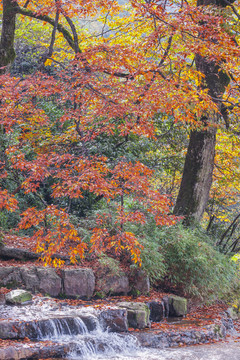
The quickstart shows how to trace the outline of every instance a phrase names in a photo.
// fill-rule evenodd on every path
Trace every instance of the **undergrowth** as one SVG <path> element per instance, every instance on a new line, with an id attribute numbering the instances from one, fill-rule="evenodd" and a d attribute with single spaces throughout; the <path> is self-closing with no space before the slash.
<path id="1" fill-rule="evenodd" d="M 142 254 L 143 268 L 150 277 L 152 282 L 156 285 L 165 282 L 172 285 L 187 296 L 194 297 L 206 300 L 214 300 L 228 296 L 234 288 L 238 276 L 236 264 L 228 256 L 221 254 L 214 245 L 214 240 L 202 228 L 187 228 L 180 224 L 170 227 L 157 228 L 153 223 L 149 223 L 138 230 L 138 235 L 144 247 Z"/>

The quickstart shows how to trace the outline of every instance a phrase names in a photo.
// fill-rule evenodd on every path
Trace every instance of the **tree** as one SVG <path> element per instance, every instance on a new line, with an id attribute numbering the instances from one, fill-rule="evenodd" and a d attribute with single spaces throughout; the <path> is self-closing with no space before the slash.
<path id="1" fill-rule="evenodd" d="M 238 80 L 238 69 L 236 65 L 240 50 L 225 25 L 227 15 L 211 7 L 201 7 L 182 3 L 165 6 L 150 2 L 135 1 L 129 3 L 130 10 L 122 17 L 122 9 L 116 2 L 106 1 L 87 2 L 78 0 L 66 2 L 54 1 L 27 2 L 4 0 L 3 5 L 3 21 L 1 43 L 2 55 L 2 71 L 7 70 L 6 66 L 13 60 L 13 44 L 16 14 L 48 23 L 52 26 L 50 44 L 39 60 L 39 66 L 32 75 L 15 78 L 6 73 L 1 76 L 1 124 L 9 140 L 6 144 L 2 164 L 3 173 L 1 184 L 5 204 L 21 190 L 40 199 L 41 205 L 24 209 L 18 228 L 25 229 L 34 228 L 33 236 L 38 242 L 38 250 L 44 253 L 46 261 L 50 262 L 52 253 L 57 251 L 67 239 L 72 239 L 74 245 L 71 252 L 73 262 L 78 252 L 82 257 L 85 246 L 69 216 L 74 199 L 79 201 L 88 193 L 97 201 L 105 199 L 110 211 L 99 215 L 91 237 L 92 251 L 114 251 L 118 254 L 127 249 L 135 262 L 140 262 L 141 245 L 133 232 L 128 231 L 126 223 L 143 223 L 150 216 L 154 216 L 158 225 L 173 224 L 177 217 L 169 215 L 171 203 L 166 195 L 160 194 L 152 184 L 153 171 L 136 159 L 132 161 L 123 149 L 133 137 L 153 139 L 157 137 L 159 113 L 193 129 L 191 135 L 200 140 L 197 144 L 190 141 L 191 147 L 202 150 L 202 159 L 208 151 L 208 175 L 201 185 L 200 194 L 204 194 L 204 204 L 208 195 L 213 157 L 215 140 L 216 120 L 223 112 L 227 113 L 230 103 L 234 110 L 238 105 L 236 101 L 237 88 L 222 82 L 221 78 L 228 79 L 227 73 L 234 77 L 233 86 Z M 93 17 L 101 12 L 103 25 L 100 34 L 89 34 L 81 29 L 75 15 Z M 118 156 L 109 155 L 99 144 L 105 141 L 114 143 L 113 150 Z M 17 187 L 11 194 L 7 193 L 5 178 L 17 182 Z M 64 38 L 62 53 L 56 51 L 56 45 Z M 190 185 L 194 190 L 198 176 L 194 175 Z M 200 214 L 185 204 L 188 214 Z M 52 189 L 46 198 L 43 189 L 46 185 Z M 206 138 L 211 138 L 210 145 L 204 148 Z M 62 54 L 69 54 L 67 60 L 63 60 Z M 126 202 L 131 197 L 134 207 Z M 209 76 L 210 66 L 214 70 Z M 50 74 L 46 66 L 51 68 Z M 190 195 L 196 197 L 194 191 Z M 224 45 L 226 55 L 222 50 Z"/>
<path id="2" fill-rule="evenodd" d="M 227 120 L 228 116 L 227 108 L 223 103 L 223 96 L 226 89 L 230 82 L 230 77 L 228 73 L 221 68 L 221 63 L 224 59 L 213 60 L 196 53 L 195 59 L 196 69 L 204 75 L 204 80 L 200 86 L 207 89 L 208 93 L 217 107 L 217 111 L 213 111 L 212 113 L 208 110 L 206 114 L 202 114 L 201 121 L 205 129 L 201 130 L 195 130 L 191 131 L 190 139 L 185 162 L 182 180 L 175 207 L 174 212 L 176 214 L 186 215 L 186 223 L 196 220 L 200 220 L 206 207 L 209 197 L 212 181 L 214 165 L 217 125 L 221 116 Z M 233 2 L 221 1 L 220 2 L 200 0 L 196 5 L 200 7 L 213 6 L 216 10 L 220 12 Z M 204 29 L 200 33 L 200 38 L 205 39 Z M 205 22 L 201 22 L 201 26 L 205 28 Z"/>

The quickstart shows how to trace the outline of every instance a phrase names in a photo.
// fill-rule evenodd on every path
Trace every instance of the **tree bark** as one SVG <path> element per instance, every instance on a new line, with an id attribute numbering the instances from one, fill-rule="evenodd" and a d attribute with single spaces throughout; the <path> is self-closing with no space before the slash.
<path id="1" fill-rule="evenodd" d="M 4 246 L 0 246 L 0 258 L 4 260 L 7 260 L 12 259 L 25 261 L 30 260 L 36 261 L 37 260 L 41 257 L 41 254 L 38 254 L 27 250 L 16 248 L 12 248 Z M 59 254 L 55 254 L 51 256 L 52 259 L 57 258 L 66 261 L 70 264 L 70 257 L 68 256 L 63 255 Z"/>
<path id="2" fill-rule="evenodd" d="M 192 131 L 190 135 L 190 139 L 186 156 L 181 184 L 173 214 L 185 216 L 185 223 L 188 224 L 201 219 L 207 203 L 212 182 L 212 178 L 214 163 L 216 136 L 216 128 L 212 127 L 204 131 Z"/>
<path id="3" fill-rule="evenodd" d="M 0 44 L 0 74 L 6 73 L 7 66 L 12 63 L 15 57 L 14 42 L 15 28 L 16 16 L 16 12 L 15 7 L 16 9 L 17 2 L 13 0 L 3 0 L 3 9 L 2 24 L 2 28 Z"/>
<path id="4" fill-rule="evenodd" d="M 185 218 L 185 224 L 189 225 L 194 222 L 199 222 L 201 219 L 208 202 L 212 179 L 214 164 L 217 125 L 219 114 L 210 112 L 201 118 L 201 120 L 206 129 L 198 131 L 192 131 L 190 134 L 190 139 L 187 151 L 181 184 L 174 210 L 174 215 L 183 215 Z M 214 61 L 210 61 L 200 55 L 196 54 L 195 59 L 196 67 L 198 71 L 204 74 L 204 82 L 201 87 L 207 89 L 209 94 L 217 105 L 220 111 L 222 107 L 220 99 L 221 99 L 230 80 L 227 74 L 223 72 L 219 66 Z M 216 0 L 198 0 L 198 6 L 216 5 Z M 226 7 L 225 3 L 218 3 L 217 6 Z"/>

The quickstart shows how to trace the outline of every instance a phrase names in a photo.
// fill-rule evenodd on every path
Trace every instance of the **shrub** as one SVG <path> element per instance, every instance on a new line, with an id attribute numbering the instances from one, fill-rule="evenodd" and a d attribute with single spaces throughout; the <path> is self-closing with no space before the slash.
<path id="1" fill-rule="evenodd" d="M 208 300 L 225 297 L 233 288 L 237 276 L 236 265 L 227 256 L 222 254 L 212 245 L 213 241 L 204 230 L 197 228 L 186 228 L 180 224 L 171 227 L 155 228 L 153 224 L 150 224 L 144 229 L 145 237 L 143 244 L 145 248 L 142 254 L 143 266 L 153 280 L 162 280 L 165 274 L 165 279 L 173 285 L 182 290 L 186 295 L 203 299 Z"/>

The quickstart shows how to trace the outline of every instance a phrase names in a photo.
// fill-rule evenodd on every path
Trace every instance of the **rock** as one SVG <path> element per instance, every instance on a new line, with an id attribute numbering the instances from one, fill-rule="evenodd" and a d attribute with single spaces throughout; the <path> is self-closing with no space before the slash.
<path id="1" fill-rule="evenodd" d="M 169 301 L 168 296 L 164 296 L 162 299 L 162 301 L 164 308 L 164 317 L 167 318 L 169 317 Z"/>
<path id="2" fill-rule="evenodd" d="M 217 340 L 224 339 L 226 336 L 226 328 L 221 321 L 220 323 L 216 323 L 212 325 L 209 326 L 210 330 L 211 328 L 214 334 L 214 338 Z"/>
<path id="3" fill-rule="evenodd" d="M 100 313 L 99 320 L 101 325 L 104 330 L 108 330 L 111 332 L 124 332 L 128 330 L 127 311 L 126 309 L 107 309 L 109 310 L 105 310 Z"/>
<path id="4" fill-rule="evenodd" d="M 31 290 L 32 293 L 39 292 L 40 290 L 40 281 L 37 275 L 37 272 L 36 267 L 28 268 L 22 267 L 20 270 L 24 285 L 27 290 Z"/>
<path id="5" fill-rule="evenodd" d="M 193 329 L 185 331 L 183 330 L 176 332 L 157 330 L 153 332 L 145 332 L 133 333 L 137 338 L 142 346 L 146 347 L 157 348 L 161 349 L 171 347 L 176 347 L 186 345 L 192 345 L 212 342 L 213 340 L 217 341 L 224 338 L 226 335 L 226 330 L 223 324 L 218 323 L 206 326 L 197 330 Z M 184 353 L 182 358 L 185 358 Z"/>
<path id="6" fill-rule="evenodd" d="M 226 329 L 226 331 L 227 333 L 232 335 L 233 336 L 237 336 L 237 330 L 235 329 L 233 320 L 229 315 L 228 310 L 225 311 L 225 312 L 221 314 L 221 321 L 223 325 Z"/>
<path id="7" fill-rule="evenodd" d="M 136 302 L 121 302 L 117 304 L 118 307 L 127 309 L 127 312 L 128 326 L 134 328 L 142 329 L 148 327 L 150 327 L 150 322 L 149 318 L 150 314 L 150 310 L 148 306 L 144 303 Z"/>
<path id="8" fill-rule="evenodd" d="M 55 297 L 59 296 L 61 292 L 62 288 L 62 284 L 61 279 L 57 274 L 55 270 L 56 269 L 48 268 L 43 268 L 39 267 L 37 268 L 36 269 L 36 273 L 39 280 L 38 289 L 39 291 L 45 295 L 49 295 Z M 35 281 L 35 277 L 33 277 L 33 281 Z"/>
<path id="9" fill-rule="evenodd" d="M 27 337 L 32 340 L 41 340 L 46 338 L 51 339 L 51 337 L 60 337 L 64 335 L 71 335 L 84 334 L 86 330 L 90 331 L 94 331 L 97 327 L 97 321 L 95 316 L 89 315 L 82 316 L 62 316 L 54 318 L 54 317 L 46 319 L 33 320 L 23 321 L 0 321 L 0 339 L 23 339 Z"/>
<path id="10" fill-rule="evenodd" d="M 16 344 L 16 346 L 11 346 L 1 349 L 0 350 L 0 360 L 9 360 L 32 359 L 37 359 L 62 358 L 63 355 L 68 353 L 70 349 L 68 344 L 63 345 L 54 343 L 50 344 L 46 342 L 43 347 L 43 343 L 39 344 L 32 343 L 30 347 L 26 347 L 26 344 Z"/>
<path id="11" fill-rule="evenodd" d="M 169 307 L 169 317 L 174 317 L 185 316 L 187 313 L 187 299 L 185 299 L 185 298 L 173 295 L 171 295 L 168 297 Z"/>
<path id="12" fill-rule="evenodd" d="M 129 280 L 125 273 L 120 272 L 118 275 L 106 274 L 99 278 L 97 283 L 97 287 L 100 289 L 100 293 L 104 295 L 110 294 L 111 295 L 125 295 L 130 291 L 129 284 Z"/>
<path id="13" fill-rule="evenodd" d="M 147 304 L 149 306 L 150 312 L 150 321 L 156 322 L 160 322 L 164 318 L 165 314 L 165 311 L 164 304 L 165 303 L 161 302 L 152 301 Z"/>
<path id="14" fill-rule="evenodd" d="M 12 290 L 11 292 L 7 293 L 5 297 L 6 299 L 6 303 L 9 304 L 15 305 L 19 305 L 23 304 L 32 300 L 32 294 L 27 291 L 23 290 L 19 289 L 21 290 Z"/>
<path id="15" fill-rule="evenodd" d="M 80 298 L 86 298 L 88 299 L 92 297 L 95 287 L 95 277 L 93 273 L 92 269 L 88 269 L 87 268 L 83 269 L 65 269 L 61 270 L 61 272 L 63 280 L 63 290 L 65 297 Z"/>
<path id="16" fill-rule="evenodd" d="M 5 294 L 0 294 L 0 305 L 5 305 L 6 301 L 5 296 Z"/>
<path id="17" fill-rule="evenodd" d="M 17 287 L 21 287 L 22 285 L 22 280 L 19 268 L 11 266 L 9 267 L 1 267 L 0 270 L 0 286 L 5 286 L 13 289 Z"/>
<path id="18" fill-rule="evenodd" d="M 133 279 L 131 283 L 132 289 L 133 290 L 131 290 L 133 294 L 138 296 L 142 294 L 143 295 L 148 295 L 150 291 L 150 283 L 149 278 L 143 270 L 137 270 L 132 273 L 131 278 Z"/>
<path id="19" fill-rule="evenodd" d="M 237 320 L 239 317 L 237 310 L 237 308 L 231 307 L 229 307 L 226 311 L 227 314 L 229 318 L 233 320 Z"/>
<path id="20" fill-rule="evenodd" d="M 0 321 L 0 339 L 21 339 L 25 338 L 26 334 L 25 333 L 25 323 L 21 324 L 17 321 Z"/>

